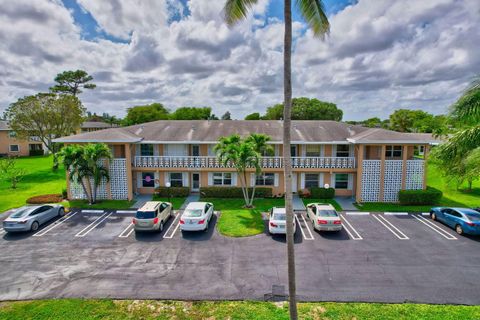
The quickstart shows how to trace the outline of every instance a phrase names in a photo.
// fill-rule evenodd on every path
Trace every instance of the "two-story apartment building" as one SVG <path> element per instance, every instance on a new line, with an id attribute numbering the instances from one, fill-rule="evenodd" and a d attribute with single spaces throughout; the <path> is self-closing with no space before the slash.
<path id="1" fill-rule="evenodd" d="M 189 187 L 193 193 L 205 186 L 239 186 L 235 170 L 220 163 L 213 150 L 220 137 L 236 133 L 245 136 L 251 133 L 262 133 L 269 136 L 275 152 L 262 158 L 263 174 L 257 177 L 251 169 L 249 185 L 272 187 L 274 194 L 282 194 L 284 190 L 282 146 L 283 121 L 210 121 L 206 120 L 190 121 L 178 121 L 162 120 L 144 124 L 84 133 L 55 140 L 66 144 L 105 143 L 111 147 L 114 158 L 109 164 L 111 180 L 101 186 L 100 197 L 114 199 L 132 199 L 135 194 L 152 194 L 155 187 L 168 185 Z M 353 196 L 360 202 L 375 201 L 396 202 L 398 191 L 402 189 L 422 189 L 426 187 L 426 173 L 425 160 L 430 145 L 438 142 L 431 135 L 402 133 L 381 129 L 366 128 L 333 121 L 293 121 L 291 154 L 293 167 L 293 191 L 327 184 L 336 189 L 336 195 Z M 83 190 L 77 185 L 69 183 L 69 198 L 84 198 Z M 423 160 L 414 157 L 415 150 L 420 147 L 426 152 Z"/>
<path id="2" fill-rule="evenodd" d="M 38 137 L 31 137 L 27 140 L 18 138 L 15 132 L 11 130 L 9 126 L 7 121 L 0 120 L 0 156 L 4 155 L 15 156 L 27 156 L 31 154 L 43 154 L 44 152 L 43 144 Z"/>

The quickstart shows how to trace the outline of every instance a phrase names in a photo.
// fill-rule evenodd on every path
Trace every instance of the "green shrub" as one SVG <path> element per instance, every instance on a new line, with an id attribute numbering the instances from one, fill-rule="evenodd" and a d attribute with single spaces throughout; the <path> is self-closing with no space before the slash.
<path id="1" fill-rule="evenodd" d="M 29 150 L 29 156 L 40 156 L 44 155 L 44 150 Z"/>
<path id="2" fill-rule="evenodd" d="M 155 188 L 155 194 L 161 197 L 169 197 L 167 196 L 174 197 L 187 197 L 190 193 L 190 189 L 187 187 L 169 187 L 171 188 L 165 187 L 159 187 Z"/>
<path id="3" fill-rule="evenodd" d="M 400 190 L 398 194 L 400 205 L 434 205 L 438 204 L 443 195 L 442 191 L 434 188 L 429 187 L 425 190 Z"/>
<path id="4" fill-rule="evenodd" d="M 333 199 L 335 195 L 335 189 L 333 188 L 328 188 L 312 187 L 308 190 L 310 190 L 310 194 L 311 198 L 320 199 Z"/>
<path id="5" fill-rule="evenodd" d="M 242 188 L 238 187 L 204 187 L 200 188 L 201 197 L 212 198 L 243 198 Z M 272 197 L 272 189 L 265 187 L 256 187 L 255 190 L 255 198 L 265 198 Z M 249 192 L 251 192 L 253 188 L 249 188 Z"/>

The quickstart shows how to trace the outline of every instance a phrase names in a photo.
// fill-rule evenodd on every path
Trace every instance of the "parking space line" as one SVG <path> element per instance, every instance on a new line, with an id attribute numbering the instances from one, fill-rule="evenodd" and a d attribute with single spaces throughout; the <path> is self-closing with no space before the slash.
<path id="1" fill-rule="evenodd" d="M 402 240 L 409 240 L 409 237 L 404 234 L 401 230 L 396 227 L 389 221 L 384 217 L 380 215 L 371 215 L 384 226 L 393 234 L 399 239 Z"/>
<path id="2" fill-rule="evenodd" d="M 384 212 L 384 215 L 392 215 L 407 216 L 408 214 L 408 212 Z"/>
<path id="3" fill-rule="evenodd" d="M 90 224 L 75 235 L 75 237 L 83 237 L 87 235 L 88 233 L 94 229 L 104 221 L 115 212 L 106 212 L 106 213 L 102 215 L 96 219 Z"/>
<path id="4" fill-rule="evenodd" d="M 132 234 L 134 230 L 133 225 L 134 227 L 133 223 L 130 223 L 120 234 L 118 237 L 121 238 L 127 238 Z"/>
<path id="5" fill-rule="evenodd" d="M 173 237 L 178 229 L 180 225 L 179 221 L 178 222 L 176 221 L 180 219 L 181 214 L 178 211 L 174 220 L 167 230 L 165 232 L 163 236 L 164 239 L 169 239 L 173 238 Z M 168 236 L 169 231 L 175 226 L 176 223 L 176 226 L 173 231 L 171 235 Z"/>
<path id="6" fill-rule="evenodd" d="M 294 216 L 297 221 L 297 225 L 298 225 L 301 231 L 302 235 L 305 240 L 314 240 L 314 239 L 313 235 L 308 227 L 307 223 L 305 219 L 301 213 L 302 219 L 304 222 L 305 226 L 309 232 L 310 236 L 308 237 L 306 236 L 299 219 L 297 215 L 295 214 Z"/>
<path id="7" fill-rule="evenodd" d="M 422 213 L 422 216 L 430 216 L 430 213 L 429 212 L 426 212 Z"/>
<path id="8" fill-rule="evenodd" d="M 370 215 L 370 212 L 352 211 L 354 212 L 345 212 L 346 215 L 355 215 L 359 216 Z"/>
<path id="9" fill-rule="evenodd" d="M 2 234 L 6 232 L 3 228 L 0 228 L 0 234 Z"/>
<path id="10" fill-rule="evenodd" d="M 49 227 L 34 234 L 33 237 L 39 237 L 43 236 L 66 221 L 67 221 L 81 211 L 77 211 L 71 214 L 67 215 L 57 221 L 52 225 Z"/>
<path id="11" fill-rule="evenodd" d="M 439 234 L 445 238 L 449 240 L 457 240 L 457 238 L 446 231 L 442 229 L 436 225 L 432 222 L 428 220 L 422 216 L 414 215 L 411 216 L 428 227 L 432 230 Z"/>
<path id="12" fill-rule="evenodd" d="M 357 231 L 350 223 L 345 217 L 344 215 L 340 214 L 340 216 L 345 223 L 344 226 L 345 231 L 346 231 L 352 240 L 363 240 L 363 239 Z M 356 235 L 352 234 L 355 233 Z M 351 230 L 349 230 L 350 227 Z M 347 227 L 348 224 L 348 228 Z"/>
<path id="13" fill-rule="evenodd" d="M 135 214 L 136 212 L 137 211 L 127 210 L 118 210 L 115 212 L 123 214 Z"/>
<path id="14" fill-rule="evenodd" d="M 104 210 L 93 210 L 87 209 L 89 210 L 82 210 L 82 213 L 104 213 Z"/>

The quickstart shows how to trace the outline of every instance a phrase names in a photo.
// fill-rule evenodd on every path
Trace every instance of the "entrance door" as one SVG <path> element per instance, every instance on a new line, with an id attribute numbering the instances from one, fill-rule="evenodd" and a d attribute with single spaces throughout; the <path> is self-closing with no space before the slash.
<path id="1" fill-rule="evenodd" d="M 292 173 L 292 192 L 295 193 L 297 192 L 297 173 Z"/>
<path id="2" fill-rule="evenodd" d="M 200 150 L 199 145 L 192 145 L 192 156 L 197 157 L 201 156 L 200 155 Z"/>
<path id="3" fill-rule="evenodd" d="M 198 173 L 192 173 L 192 191 L 197 192 L 199 191 L 200 187 L 200 174 Z"/>

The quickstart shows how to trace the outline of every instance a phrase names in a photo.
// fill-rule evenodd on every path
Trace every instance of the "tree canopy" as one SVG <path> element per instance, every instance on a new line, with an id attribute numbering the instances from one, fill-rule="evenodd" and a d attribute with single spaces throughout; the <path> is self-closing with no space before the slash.
<path id="1" fill-rule="evenodd" d="M 433 115 L 427 112 L 420 110 L 398 109 L 393 112 L 390 116 L 390 129 L 395 131 L 404 132 L 436 133 L 440 134 L 446 132 L 448 119 L 446 115 Z"/>
<path id="2" fill-rule="evenodd" d="M 123 121 L 125 125 L 132 125 L 154 121 L 159 120 L 165 120 L 169 118 L 169 111 L 160 103 L 153 103 L 148 105 L 135 106 L 127 109 L 127 114 Z"/>
<path id="3" fill-rule="evenodd" d="M 177 109 L 171 114 L 169 118 L 173 120 L 206 120 L 214 118 L 216 118 L 212 113 L 212 109 L 209 107 L 182 107 Z"/>
<path id="4" fill-rule="evenodd" d="M 88 83 L 93 80 L 93 77 L 89 75 L 86 71 L 82 70 L 77 70 L 75 71 L 65 71 L 57 75 L 54 80 L 57 84 L 50 88 L 51 91 L 55 93 L 60 93 L 71 94 L 75 96 L 83 91 L 79 88 L 89 89 L 93 89 L 97 87 L 94 83 Z"/>
<path id="5" fill-rule="evenodd" d="M 336 104 L 322 101 L 315 98 L 311 99 L 306 97 L 292 98 L 292 111 L 291 116 L 293 120 L 326 120 L 341 121 L 343 117 L 343 111 L 337 108 Z M 270 120 L 277 120 L 283 118 L 283 102 L 267 108 L 266 115 L 262 118 Z"/>
<path id="6" fill-rule="evenodd" d="M 252 113 L 246 116 L 245 119 L 246 120 L 260 120 L 261 118 L 260 113 L 256 112 L 257 113 Z"/>
<path id="7" fill-rule="evenodd" d="M 27 96 L 10 105 L 5 113 L 11 127 L 21 139 L 28 139 L 32 136 L 38 137 L 54 156 L 54 169 L 58 166 L 56 159 L 56 152 L 58 151 L 52 140 L 59 137 L 69 135 L 77 131 L 80 127 L 83 121 L 85 113 L 85 109 L 78 98 L 72 95 L 62 94 L 41 93 L 33 96 Z"/>

